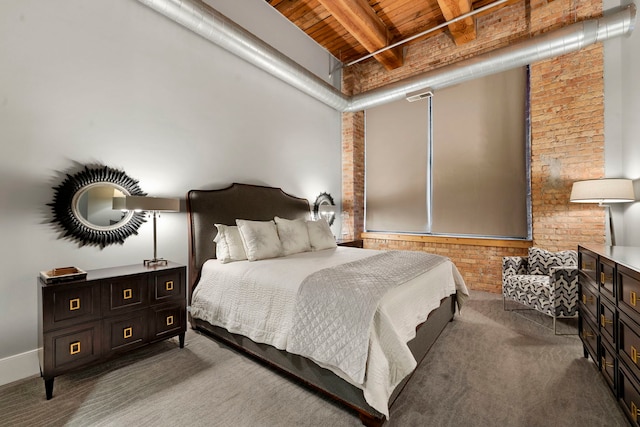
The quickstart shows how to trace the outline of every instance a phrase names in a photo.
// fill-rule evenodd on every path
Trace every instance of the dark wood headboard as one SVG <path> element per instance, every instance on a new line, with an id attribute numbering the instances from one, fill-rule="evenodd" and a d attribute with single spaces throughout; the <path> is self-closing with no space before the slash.
<path id="1" fill-rule="evenodd" d="M 270 220 L 277 216 L 288 219 L 310 218 L 310 206 L 308 200 L 292 196 L 278 188 L 235 183 L 226 188 L 215 190 L 192 190 L 187 193 L 187 204 L 189 227 L 189 286 L 190 296 L 199 278 L 201 268 L 205 261 L 215 257 L 215 244 L 213 240 L 218 232 L 214 224 L 236 225 L 235 219 L 262 220 Z"/>

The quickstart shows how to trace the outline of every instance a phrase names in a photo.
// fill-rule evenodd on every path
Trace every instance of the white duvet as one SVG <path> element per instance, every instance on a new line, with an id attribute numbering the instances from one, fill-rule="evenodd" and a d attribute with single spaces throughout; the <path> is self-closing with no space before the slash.
<path id="1" fill-rule="evenodd" d="M 232 332 L 246 336 L 257 342 L 268 344 L 282 350 L 286 349 L 288 336 L 292 326 L 293 316 L 298 287 L 307 276 L 316 271 L 374 255 L 381 252 L 347 247 L 338 247 L 333 249 L 295 254 L 290 256 L 252 262 L 242 261 L 223 264 L 217 260 L 209 260 L 203 266 L 201 278 L 193 294 L 191 305 L 191 315 Z M 431 311 L 439 307 L 441 299 L 457 292 L 459 304 L 469 295 L 457 268 L 448 260 L 428 272 L 386 293 L 375 314 L 371 331 L 365 381 L 361 384 L 355 384 L 339 369 L 316 362 L 362 390 L 366 400 L 372 407 L 388 417 L 388 400 L 397 384 L 416 368 L 416 362 L 407 345 L 415 336 L 415 327 L 424 321 Z"/>

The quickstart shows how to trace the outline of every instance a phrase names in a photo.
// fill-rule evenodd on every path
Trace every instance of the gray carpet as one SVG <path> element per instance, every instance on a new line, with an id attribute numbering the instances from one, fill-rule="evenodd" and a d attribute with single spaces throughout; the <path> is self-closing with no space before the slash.
<path id="1" fill-rule="evenodd" d="M 55 378 L 54 399 L 45 401 L 43 381 L 39 378 L 31 378 L 0 387 L 0 425 L 15 426 L 182 426 L 359 426 L 359 419 L 352 413 L 206 337 L 189 330 L 185 349 L 179 349 L 176 340 L 170 340 L 146 347 L 124 357 L 75 373 Z M 582 347 L 577 336 L 553 336 L 550 318 L 531 312 L 503 311 L 501 296 L 480 292 L 472 292 L 472 297 L 459 316 L 449 324 L 392 409 L 389 426 L 628 426 L 624 416 L 592 361 L 582 358 Z M 575 321 L 571 320 L 563 324 L 564 331 L 575 332 Z"/>

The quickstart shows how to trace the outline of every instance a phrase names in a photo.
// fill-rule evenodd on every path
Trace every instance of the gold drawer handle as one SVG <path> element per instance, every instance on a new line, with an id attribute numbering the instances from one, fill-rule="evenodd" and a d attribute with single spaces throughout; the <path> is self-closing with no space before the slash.
<path id="1" fill-rule="evenodd" d="M 637 296 L 636 292 L 632 291 L 630 291 L 630 304 L 635 307 L 637 302 Z"/>
<path id="2" fill-rule="evenodd" d="M 172 316 L 167 316 L 166 321 L 166 325 L 169 326 L 173 325 L 174 321 L 174 317 L 171 315 Z"/>
<path id="3" fill-rule="evenodd" d="M 73 355 L 81 352 L 81 345 L 79 341 L 77 341 L 70 344 L 70 349 L 69 351 L 71 355 Z"/>
<path id="4" fill-rule="evenodd" d="M 72 311 L 80 309 L 80 298 L 74 298 L 69 301 L 69 310 Z"/>
<path id="5" fill-rule="evenodd" d="M 594 334 L 588 331 L 583 331 L 582 335 L 584 339 L 594 338 Z"/>
<path id="6" fill-rule="evenodd" d="M 608 320 L 603 313 L 602 315 L 601 313 L 601 325 L 602 327 L 606 327 L 606 324 L 612 324 L 613 322 L 612 320 Z"/>
<path id="7" fill-rule="evenodd" d="M 607 363 L 606 359 L 604 356 L 601 358 L 602 364 L 605 368 L 612 368 L 614 367 L 613 363 Z"/>
<path id="8" fill-rule="evenodd" d="M 174 282 L 172 281 L 169 281 L 165 282 L 165 289 L 168 291 L 172 291 L 174 288 Z"/>
<path id="9" fill-rule="evenodd" d="M 583 304 L 592 304 L 594 301 L 594 297 L 592 296 L 587 297 L 586 295 L 582 295 L 582 300 Z"/>
<path id="10" fill-rule="evenodd" d="M 631 357 L 634 363 L 637 364 L 638 358 L 638 353 L 636 348 L 632 345 L 630 347 L 631 353 Z"/>
<path id="11" fill-rule="evenodd" d="M 123 335 L 124 339 L 127 339 L 131 337 L 132 335 L 132 327 L 128 327 L 123 330 Z"/>
<path id="12" fill-rule="evenodd" d="M 636 422 L 638 421 L 638 415 L 640 415 L 640 412 L 636 404 L 632 401 L 630 407 L 631 405 L 631 410 L 630 410 L 633 421 Z"/>
<path id="13" fill-rule="evenodd" d="M 123 292 L 123 297 L 126 301 L 126 299 L 131 299 L 132 297 L 132 289 L 124 289 Z"/>

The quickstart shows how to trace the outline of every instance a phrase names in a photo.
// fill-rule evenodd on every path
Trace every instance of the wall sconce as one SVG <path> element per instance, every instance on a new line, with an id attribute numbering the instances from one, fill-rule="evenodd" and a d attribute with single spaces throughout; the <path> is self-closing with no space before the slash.
<path id="1" fill-rule="evenodd" d="M 314 209 L 313 207 L 314 216 L 317 220 L 321 217 L 325 218 L 330 226 L 334 224 L 335 218 L 335 204 L 333 199 L 330 194 L 323 192 L 316 199 L 314 203 Z"/>
<path id="2" fill-rule="evenodd" d="M 614 203 L 626 203 L 635 201 L 635 197 L 632 180 L 628 179 L 605 178 L 599 179 L 579 181 L 573 183 L 570 201 L 576 203 L 596 203 L 600 206 L 607 208 L 607 213 L 609 217 L 609 231 L 611 238 L 611 245 L 615 245 L 615 238 L 611 210 L 609 204 Z"/>
<path id="3" fill-rule="evenodd" d="M 159 212 L 179 212 L 179 199 L 175 198 L 162 198 L 142 196 L 127 196 L 123 197 L 113 197 L 113 209 L 117 209 L 127 211 L 143 211 L 152 212 L 153 220 L 153 244 L 154 246 L 152 259 L 144 260 L 143 264 L 146 266 L 167 265 L 167 260 L 157 257 L 157 231 L 156 222 Z"/>

